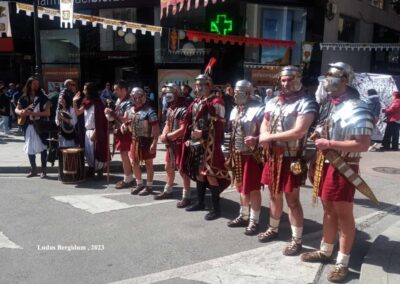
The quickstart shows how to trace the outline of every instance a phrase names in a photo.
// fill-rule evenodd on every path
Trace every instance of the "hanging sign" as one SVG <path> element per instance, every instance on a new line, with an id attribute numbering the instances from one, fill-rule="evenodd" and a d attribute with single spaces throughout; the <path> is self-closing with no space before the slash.
<path id="1" fill-rule="evenodd" d="M 223 14 L 219 14 L 218 16 L 217 14 L 216 20 L 210 22 L 210 31 L 214 33 L 216 33 L 220 35 L 227 35 L 228 32 L 232 32 L 233 28 L 233 21 L 228 19 L 227 15 Z"/>
<path id="2" fill-rule="evenodd" d="M 60 0 L 60 16 L 61 14 L 60 21 L 60 26 L 66 28 L 71 27 L 69 28 L 73 28 L 73 7 L 74 3 L 73 0 Z"/>

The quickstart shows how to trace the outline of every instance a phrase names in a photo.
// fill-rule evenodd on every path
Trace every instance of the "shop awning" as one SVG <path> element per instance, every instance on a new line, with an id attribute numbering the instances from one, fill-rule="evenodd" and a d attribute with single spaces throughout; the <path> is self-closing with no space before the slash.
<path id="1" fill-rule="evenodd" d="M 380 51 L 386 50 L 384 51 L 393 50 L 400 50 L 400 43 L 320 43 L 320 49 L 330 51 L 328 50 L 350 51 L 363 51 L 382 50 Z"/>
<path id="2" fill-rule="evenodd" d="M 165 12 L 166 17 L 167 15 L 168 17 L 169 13 L 170 8 L 172 10 L 172 14 L 175 15 L 179 7 L 179 12 L 181 12 L 182 11 L 185 4 L 186 3 L 187 10 L 189 10 L 193 7 L 197 8 L 200 6 L 200 2 L 202 2 L 204 7 L 206 7 L 210 2 L 213 4 L 217 3 L 218 1 L 221 2 L 225 2 L 225 0 L 173 0 L 160 0 L 161 13 L 160 18 L 163 18 Z"/>
<path id="3" fill-rule="evenodd" d="M 143 34 L 149 32 L 153 37 L 157 33 L 161 34 L 162 28 L 158 26 L 146 25 L 132 22 L 128 22 L 100 17 L 82 14 L 78 13 L 74 13 L 73 18 L 74 22 L 79 21 L 84 25 L 90 22 L 94 28 L 98 24 L 105 29 L 110 25 L 115 31 L 119 28 L 125 31 L 130 30 L 135 34 L 138 29 Z M 41 18 L 45 15 L 47 15 L 51 21 L 56 17 L 60 18 L 60 11 L 55 9 L 38 6 L 38 17 Z M 29 17 L 34 11 L 32 5 L 24 4 L 20 3 L 16 3 L 17 9 L 17 13 L 24 10 Z"/>
<path id="4" fill-rule="evenodd" d="M 290 47 L 293 48 L 296 43 L 295 41 L 277 40 L 269 39 L 255 38 L 242 36 L 228 35 L 220 35 L 212 33 L 200 32 L 187 30 L 186 32 L 189 40 L 196 42 L 197 41 L 202 41 L 218 43 L 220 42 L 224 44 L 228 42 L 232 45 L 237 44 L 242 45 L 244 44 L 248 46 L 251 45 L 256 46 L 260 45 L 264 47 L 268 45 L 270 47 L 282 47 L 286 48 Z"/>

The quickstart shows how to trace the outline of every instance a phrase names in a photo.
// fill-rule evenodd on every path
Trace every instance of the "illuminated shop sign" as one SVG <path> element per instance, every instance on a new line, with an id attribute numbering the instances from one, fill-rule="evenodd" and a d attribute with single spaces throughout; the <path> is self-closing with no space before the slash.
<path id="1" fill-rule="evenodd" d="M 218 14 L 215 20 L 210 22 L 210 31 L 214 33 L 216 33 L 220 35 L 226 35 L 231 32 L 232 32 L 233 28 L 233 21 L 229 19 L 228 18 L 226 14 Z"/>

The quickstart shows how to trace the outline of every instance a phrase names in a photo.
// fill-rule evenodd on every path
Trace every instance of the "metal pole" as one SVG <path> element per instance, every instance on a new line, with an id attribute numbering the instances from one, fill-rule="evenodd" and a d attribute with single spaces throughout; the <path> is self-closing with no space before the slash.
<path id="1" fill-rule="evenodd" d="M 42 70 L 41 52 L 40 37 L 40 32 L 38 18 L 38 13 L 37 0 L 33 0 L 34 14 L 34 31 L 35 51 L 35 76 L 38 76 L 43 87 Z"/>

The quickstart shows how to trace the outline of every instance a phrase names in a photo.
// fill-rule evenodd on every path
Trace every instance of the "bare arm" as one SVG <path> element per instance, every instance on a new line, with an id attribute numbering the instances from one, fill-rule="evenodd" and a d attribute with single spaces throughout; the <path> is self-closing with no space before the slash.
<path id="1" fill-rule="evenodd" d="M 170 133 L 167 133 L 167 140 L 175 141 L 176 140 L 179 138 L 183 137 L 185 128 L 185 124 L 184 123 L 180 123 L 180 127 L 176 130 Z"/>
<path id="2" fill-rule="evenodd" d="M 264 133 L 260 136 L 260 143 L 270 142 L 275 141 L 290 141 L 300 139 L 307 133 L 310 127 L 314 120 L 315 114 L 313 113 L 308 113 L 303 115 L 299 115 L 296 120 L 295 126 L 291 129 L 280 133 L 271 134 L 267 133 L 268 132 Z"/>
<path id="3" fill-rule="evenodd" d="M 370 145 L 370 136 L 368 135 L 361 135 L 355 137 L 354 140 L 340 141 L 331 140 L 323 139 L 316 139 L 315 143 L 318 149 L 322 150 L 329 149 L 333 149 L 345 152 L 363 152 L 367 151 Z"/>
<path id="4" fill-rule="evenodd" d="M 80 92 L 76 93 L 76 94 L 73 99 L 73 106 L 76 116 L 78 116 L 84 113 L 84 107 L 82 106 L 78 108 L 77 103 L 80 98 Z"/>

